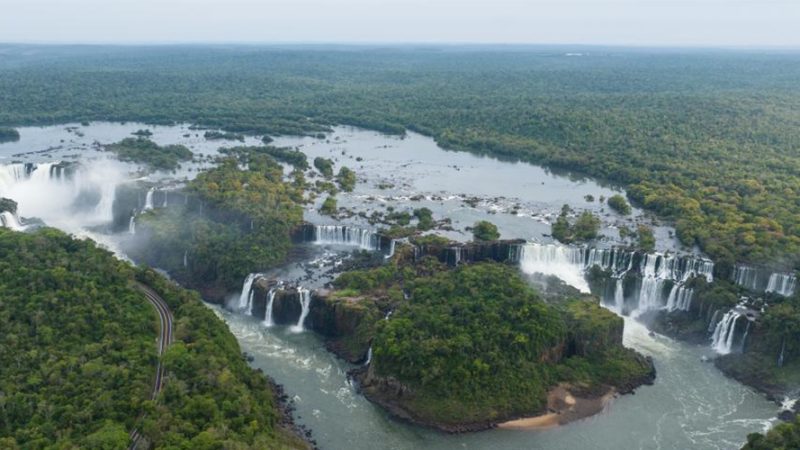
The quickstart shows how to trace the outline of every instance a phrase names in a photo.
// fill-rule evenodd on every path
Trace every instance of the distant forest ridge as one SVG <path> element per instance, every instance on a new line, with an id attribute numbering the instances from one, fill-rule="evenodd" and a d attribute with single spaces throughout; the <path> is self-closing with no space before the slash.
<path id="1" fill-rule="evenodd" d="M 0 127 L 98 120 L 162 123 L 189 122 L 248 134 L 317 134 L 341 123 L 398 134 L 410 129 L 433 137 L 443 146 L 572 170 L 624 184 L 631 200 L 675 223 L 679 239 L 686 245 L 698 245 L 722 266 L 745 262 L 781 269 L 797 269 L 800 252 L 800 137 L 800 53 L 782 52 L 623 49 L 595 47 L 435 46 L 289 46 L 61 47 L 0 45 Z"/>

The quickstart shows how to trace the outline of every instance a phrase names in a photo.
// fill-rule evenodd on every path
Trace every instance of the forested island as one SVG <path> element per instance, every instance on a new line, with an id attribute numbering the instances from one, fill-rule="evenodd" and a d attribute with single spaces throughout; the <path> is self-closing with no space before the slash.
<path id="1" fill-rule="evenodd" d="M 17 141 L 20 137 L 19 133 L 16 129 L 8 127 L 0 127 L 0 143 L 7 142 Z"/>
<path id="2" fill-rule="evenodd" d="M 336 280 L 337 289 L 330 294 L 331 298 L 359 304 L 358 308 L 391 310 L 392 320 L 361 321 L 357 331 L 359 340 L 372 342 L 370 365 L 357 375 L 366 396 L 398 416 L 425 425 L 453 432 L 485 429 L 513 419 L 540 415 L 555 410 L 561 415 L 554 423 L 565 423 L 602 410 L 602 402 L 572 416 L 565 406 L 556 406 L 562 391 L 588 402 L 619 392 L 626 393 L 645 383 L 652 383 L 656 373 L 651 362 L 622 345 L 622 319 L 600 307 L 596 298 L 563 298 L 546 302 L 512 268 L 502 264 L 485 262 L 449 269 L 435 258 L 427 257 L 414 264 L 397 262 L 378 269 L 345 273 Z M 365 327 L 373 330 L 364 334 Z"/>

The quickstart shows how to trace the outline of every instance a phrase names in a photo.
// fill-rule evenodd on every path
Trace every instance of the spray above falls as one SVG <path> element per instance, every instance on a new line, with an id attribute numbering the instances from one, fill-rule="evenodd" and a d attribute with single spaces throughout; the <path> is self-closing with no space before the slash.
<path id="1" fill-rule="evenodd" d="M 18 217 L 38 217 L 47 224 L 74 232 L 80 229 L 110 223 L 113 219 L 113 205 L 115 200 L 117 187 L 126 181 L 127 177 L 120 163 L 106 159 L 100 159 L 77 164 L 73 163 L 51 162 L 0 165 L 0 197 L 5 197 L 15 200 L 18 204 Z"/>

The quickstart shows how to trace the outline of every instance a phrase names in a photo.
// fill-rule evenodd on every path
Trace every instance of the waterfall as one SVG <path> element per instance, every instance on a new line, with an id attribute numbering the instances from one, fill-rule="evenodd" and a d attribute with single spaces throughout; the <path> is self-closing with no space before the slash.
<path id="1" fill-rule="evenodd" d="M 719 309 L 718 309 L 716 310 L 715 310 L 709 323 L 708 330 L 707 328 L 708 333 L 711 333 L 714 329 L 717 323 L 716 320 L 717 316 L 718 318 Z"/>
<path id="2" fill-rule="evenodd" d="M 452 251 L 453 255 L 453 266 L 457 266 L 461 263 L 462 257 L 462 247 L 451 247 L 450 250 Z"/>
<path id="3" fill-rule="evenodd" d="M 250 273 L 244 281 L 238 304 L 238 310 L 250 310 L 252 302 L 252 294 L 251 296 L 253 282 L 257 279 L 260 274 L 254 273 Z"/>
<path id="4" fill-rule="evenodd" d="M 743 353 L 745 351 L 746 343 L 746 342 L 752 322 L 748 319 L 746 328 L 741 342 L 740 349 Z"/>
<path id="5" fill-rule="evenodd" d="M 24 228 L 20 223 L 15 214 L 14 214 L 9 211 L 0 212 L 0 224 L 2 227 L 17 231 L 23 230 Z"/>
<path id="6" fill-rule="evenodd" d="M 396 240 L 394 239 L 393 238 L 390 242 L 390 247 L 388 255 L 385 256 L 385 259 L 389 259 L 393 257 L 395 252 Z"/>
<path id="7" fill-rule="evenodd" d="M 783 367 L 785 359 L 785 337 L 782 341 L 782 345 L 781 350 L 777 363 L 779 368 Z"/>
<path id="8" fill-rule="evenodd" d="M 687 288 L 678 283 L 674 283 L 669 293 L 666 305 L 666 309 L 669 313 L 677 310 L 686 311 L 690 310 L 693 293 L 693 289 Z"/>
<path id="9" fill-rule="evenodd" d="M 733 340 L 735 335 L 735 329 L 737 320 L 741 317 L 741 314 L 733 310 L 729 310 L 722 318 L 716 326 L 711 339 L 712 341 L 712 349 L 716 351 L 719 354 L 724 355 L 730 353 L 732 349 Z"/>
<path id="10" fill-rule="evenodd" d="M 337 245 L 356 246 L 365 250 L 380 250 L 379 246 L 380 240 L 378 235 L 370 230 L 352 227 L 335 225 L 317 225 L 315 228 L 315 238 L 314 243 L 321 245 Z"/>
<path id="11" fill-rule="evenodd" d="M 584 269 L 583 248 L 551 244 L 527 243 L 522 246 L 520 250 L 519 262 L 521 270 L 528 275 L 537 273 L 549 276 L 555 276 L 583 292 L 589 292 L 589 286 L 584 277 Z"/>
<path id="12" fill-rule="evenodd" d="M 145 200 L 144 210 L 151 210 L 154 208 L 153 203 L 153 196 L 155 188 L 150 188 L 147 192 Z"/>
<path id="13" fill-rule="evenodd" d="M 768 285 L 765 292 L 773 292 L 783 296 L 788 297 L 794 294 L 796 282 L 796 278 L 794 274 L 786 273 L 772 273 L 769 278 Z"/>
<path id="14" fill-rule="evenodd" d="M 291 327 L 291 331 L 298 333 L 303 332 L 304 328 L 303 324 L 309 312 L 310 302 L 311 298 L 310 291 L 307 289 L 302 287 L 298 287 L 297 290 L 299 296 L 299 300 L 301 305 L 301 314 L 298 320 L 297 324 Z"/>
<path id="15" fill-rule="evenodd" d="M 731 279 L 737 284 L 751 291 L 756 292 L 775 293 L 787 297 L 793 295 L 796 287 L 796 277 L 793 273 L 771 272 L 764 268 L 759 268 L 742 265 L 736 265 Z"/>
<path id="16" fill-rule="evenodd" d="M 614 303 L 616 311 L 620 314 L 622 314 L 624 309 L 624 291 L 623 282 L 622 278 L 617 278 L 616 280 L 614 294 Z"/>
<path id="17" fill-rule="evenodd" d="M 364 361 L 364 366 L 368 366 L 371 362 L 372 356 L 372 347 L 370 346 L 367 353 L 365 363 Z"/>
<path id="18" fill-rule="evenodd" d="M 186 268 L 188 267 L 188 250 L 185 250 L 183 257 L 183 267 Z"/>
<path id="19" fill-rule="evenodd" d="M 10 198 L 18 202 L 18 215 L 26 217 L 38 217 L 49 225 L 75 232 L 81 229 L 107 224 L 113 220 L 113 208 L 118 184 L 125 182 L 126 174 L 118 162 L 105 159 L 98 159 L 74 165 L 74 170 L 68 170 L 58 162 L 35 163 L 0 165 L 0 196 Z"/>
<path id="20" fill-rule="evenodd" d="M 266 327 L 271 327 L 275 324 L 272 317 L 273 315 L 273 307 L 274 301 L 278 287 L 277 286 L 270 289 L 267 294 L 267 300 L 265 318 L 264 322 L 263 322 Z"/>
<path id="21" fill-rule="evenodd" d="M 19 181 L 25 180 L 28 176 L 27 164 L 9 164 L 0 166 L 0 191 L 6 191 Z"/>
<path id="22" fill-rule="evenodd" d="M 135 215 L 132 215 L 129 220 L 129 234 L 134 235 L 135 233 Z"/>
<path id="23" fill-rule="evenodd" d="M 166 208 L 168 205 L 168 191 L 164 190 L 163 192 L 164 196 L 164 199 L 162 207 Z"/>
<path id="24" fill-rule="evenodd" d="M 757 291 L 759 286 L 758 273 L 757 269 L 748 266 L 740 265 L 736 265 L 732 277 L 735 283 L 748 289 L 753 291 Z"/>

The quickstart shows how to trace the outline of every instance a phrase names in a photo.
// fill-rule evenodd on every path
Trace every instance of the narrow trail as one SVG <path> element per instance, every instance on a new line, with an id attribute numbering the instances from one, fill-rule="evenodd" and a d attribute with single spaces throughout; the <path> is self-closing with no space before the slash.
<path id="1" fill-rule="evenodd" d="M 163 388 L 164 380 L 164 368 L 161 359 L 167 348 L 173 341 L 173 316 L 166 302 L 154 291 L 148 287 L 140 283 L 136 283 L 136 288 L 141 291 L 156 310 L 159 316 L 160 328 L 158 343 L 158 361 L 155 378 L 152 391 L 150 397 L 151 400 L 155 400 Z M 131 442 L 128 450 L 135 450 L 143 437 L 135 427 L 129 434 Z"/>

